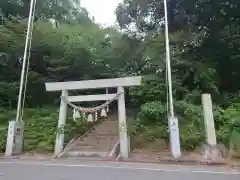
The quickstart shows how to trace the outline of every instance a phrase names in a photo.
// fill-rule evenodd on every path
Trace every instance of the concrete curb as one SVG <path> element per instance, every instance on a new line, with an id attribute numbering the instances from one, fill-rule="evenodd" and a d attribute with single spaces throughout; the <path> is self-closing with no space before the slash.
<path id="1" fill-rule="evenodd" d="M 0 160 L 11 159 L 20 159 L 22 157 L 18 156 L 0 156 Z"/>
<path id="2" fill-rule="evenodd" d="M 27 156 L 29 157 L 25 156 L 21 156 L 15 157 L 16 156 L 12 157 L 0 157 L 0 160 L 54 160 L 54 158 L 50 157 L 42 157 L 38 156 L 40 157 L 32 156 Z"/>
<path id="3" fill-rule="evenodd" d="M 119 161 L 126 162 L 130 162 L 145 163 L 162 164 L 172 164 L 189 165 L 207 165 L 218 166 L 229 165 L 229 163 L 225 161 L 205 161 L 189 160 L 181 160 L 165 159 L 160 160 L 162 159 L 157 160 L 159 161 L 149 160 L 133 160 L 129 158 L 130 159 L 127 159 L 119 158 Z"/>
<path id="4" fill-rule="evenodd" d="M 119 155 L 118 154 L 117 158 L 109 157 L 104 158 L 98 157 L 65 157 L 60 159 L 65 160 L 71 160 L 80 161 L 82 160 L 96 162 L 117 162 L 136 163 L 140 163 L 155 164 L 159 164 L 178 165 L 194 165 L 213 166 L 228 166 L 237 170 L 240 170 L 240 164 L 231 163 L 223 162 L 202 162 L 194 160 L 182 161 L 184 160 L 161 160 L 157 161 L 145 160 L 139 160 L 141 161 L 129 159 L 124 159 Z M 38 160 L 36 161 L 47 160 L 54 161 L 58 159 L 59 158 L 54 158 L 47 156 L 48 157 L 40 156 L 12 156 L 10 157 L 0 156 L 0 161 L 3 160 L 27 160 Z"/>

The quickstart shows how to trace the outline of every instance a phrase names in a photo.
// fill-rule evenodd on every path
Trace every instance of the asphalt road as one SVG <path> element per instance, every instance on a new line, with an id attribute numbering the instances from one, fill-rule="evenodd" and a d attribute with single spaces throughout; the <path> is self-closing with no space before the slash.
<path id="1" fill-rule="evenodd" d="M 18 160 L 0 160 L 0 180 L 124 180 L 159 180 L 157 179 L 166 180 L 234 180 L 240 180 L 240 171 L 232 169 L 205 167 L 188 166 L 160 165 L 143 164 L 131 163 L 120 163 L 100 162 L 76 161 L 70 160 L 66 161 L 60 160 L 54 161 Z"/>

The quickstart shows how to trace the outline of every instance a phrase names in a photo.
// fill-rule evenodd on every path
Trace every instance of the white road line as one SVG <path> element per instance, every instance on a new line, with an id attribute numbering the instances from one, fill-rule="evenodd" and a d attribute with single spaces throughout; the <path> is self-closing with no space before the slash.
<path id="1" fill-rule="evenodd" d="M 115 169 L 134 170 L 141 170 L 154 171 L 173 172 L 195 173 L 217 174 L 234 175 L 240 175 L 240 172 L 236 170 L 227 171 L 217 171 L 203 170 L 199 170 L 181 169 L 170 169 L 166 168 L 150 167 L 137 167 L 124 165 L 116 166 L 117 164 L 112 166 L 108 165 L 86 164 L 69 164 L 55 163 L 37 162 L 26 162 L 28 161 L 22 162 L 15 162 L 11 161 L 13 162 L 0 162 L 0 164 L 12 164 L 31 165 L 49 166 L 68 167 L 73 167 L 92 168 L 104 168 Z"/>

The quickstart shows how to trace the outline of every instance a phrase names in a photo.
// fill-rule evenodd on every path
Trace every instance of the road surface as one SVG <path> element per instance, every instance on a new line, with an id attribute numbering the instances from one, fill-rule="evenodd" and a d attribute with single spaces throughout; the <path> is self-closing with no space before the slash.
<path id="1" fill-rule="evenodd" d="M 79 161 L 69 160 L 43 161 L 29 160 L 0 160 L 0 180 L 161 180 L 229 180 L 240 180 L 240 171 L 232 169 L 219 168 L 215 167 L 203 167 L 191 166 L 169 165 L 161 165 L 145 164 L 131 163 L 97 162 Z"/>

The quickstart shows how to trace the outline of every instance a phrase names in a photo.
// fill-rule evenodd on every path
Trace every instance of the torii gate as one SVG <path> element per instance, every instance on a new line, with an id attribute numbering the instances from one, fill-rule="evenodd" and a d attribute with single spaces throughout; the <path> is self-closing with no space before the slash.
<path id="1" fill-rule="evenodd" d="M 137 86 L 141 84 L 142 76 L 133 76 L 131 77 L 118 78 L 110 79 L 88 80 L 84 81 L 80 81 L 58 82 L 53 82 L 45 83 L 46 89 L 48 91 L 62 91 L 62 97 L 67 97 L 68 101 L 72 102 L 81 101 L 89 101 L 93 100 L 95 101 L 109 99 L 119 94 L 118 99 L 118 112 L 119 128 L 120 156 L 124 158 L 128 158 L 129 154 L 129 140 L 127 130 L 122 130 L 121 127 L 127 127 L 126 118 L 125 98 L 124 91 L 124 87 Z M 117 94 L 105 94 L 99 95 L 77 96 L 68 96 L 68 90 L 79 90 L 88 89 L 113 88 L 117 88 Z M 61 99 L 59 115 L 58 124 L 58 128 L 61 128 L 65 126 L 67 115 L 67 102 Z M 64 133 L 58 131 L 57 133 L 55 145 L 55 150 L 54 154 L 57 155 L 63 150 L 64 138 Z"/>

